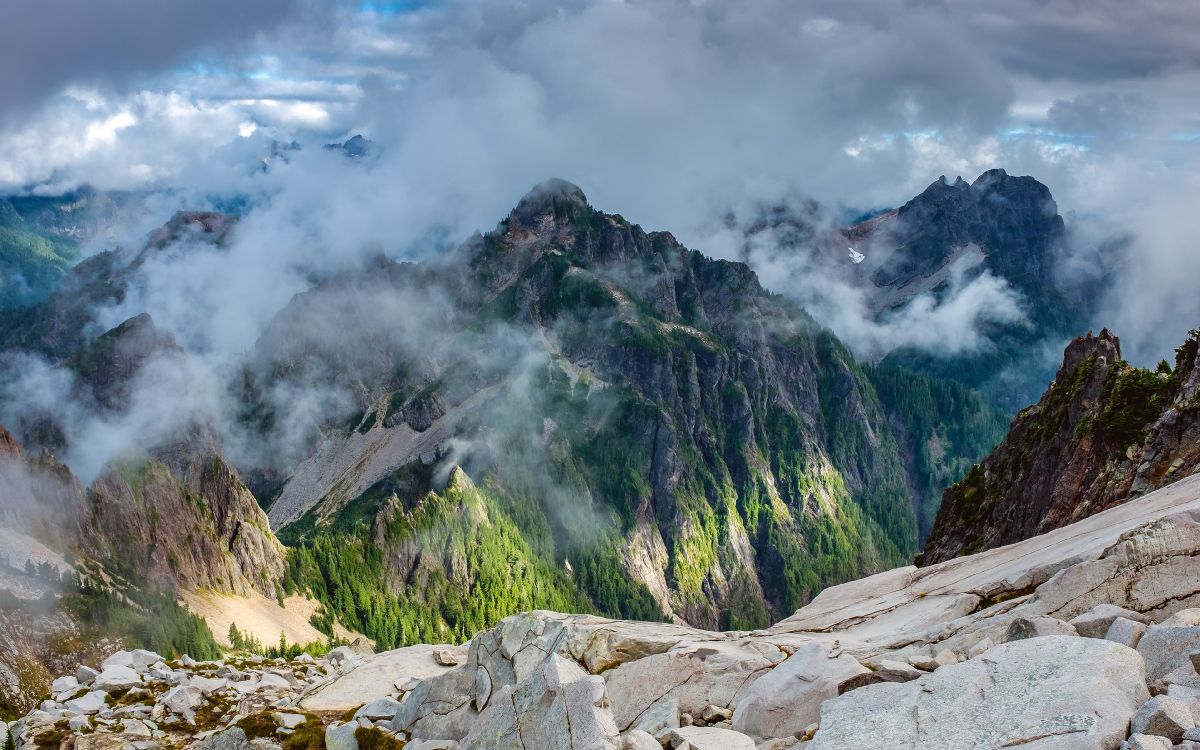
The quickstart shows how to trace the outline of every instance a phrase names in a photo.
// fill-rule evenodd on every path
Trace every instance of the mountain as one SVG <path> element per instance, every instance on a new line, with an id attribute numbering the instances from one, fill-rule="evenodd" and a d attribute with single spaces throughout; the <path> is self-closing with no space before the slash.
<path id="1" fill-rule="evenodd" d="M 941 300 L 985 273 L 1001 280 L 1016 297 L 1025 319 L 1008 322 L 986 322 L 981 326 L 985 344 L 979 351 L 946 356 L 905 346 L 890 353 L 884 363 L 951 378 L 982 390 L 1004 408 L 1014 412 L 1034 399 L 1051 373 L 1037 362 L 1041 347 L 1059 344 L 1087 324 L 1105 279 L 1100 269 L 1085 279 L 1068 279 L 1059 266 L 1067 240 L 1066 227 L 1048 187 L 1031 177 L 1008 175 L 1003 169 L 992 169 L 967 184 L 961 177 L 952 182 L 940 178 L 903 206 L 843 230 L 848 240 L 867 257 L 853 269 L 869 281 L 863 283 L 878 317 L 884 321 L 919 294 L 930 294 Z"/>
<path id="2" fill-rule="evenodd" d="M 28 195 L 0 197 L 0 311 L 34 304 L 50 294 L 79 258 L 79 245 L 105 233 L 118 224 L 133 202 L 131 195 L 114 192 L 104 192 L 86 187 L 57 196 Z"/>
<path id="3" fill-rule="evenodd" d="M 714 626 L 758 627 L 810 600 L 821 588 L 910 559 L 932 519 L 942 481 L 958 478 L 993 442 L 996 421 L 968 388 L 897 368 L 861 368 L 835 337 L 787 299 L 765 291 L 746 265 L 709 259 L 672 238 L 591 208 L 577 187 L 555 180 L 531 191 L 499 226 L 435 260 L 413 265 L 380 258 L 317 282 L 278 313 L 226 385 L 231 423 L 196 422 L 111 465 L 78 495 L 88 507 L 69 551 L 153 589 L 316 596 L 322 628 L 345 625 L 387 645 L 468 635 L 521 608 L 547 607 Z M 120 248 L 88 258 L 45 301 L 0 318 L 0 350 L 32 352 L 71 375 L 71 402 L 104 419 L 118 419 L 139 402 L 138 373 L 184 366 L 174 337 L 143 313 L 96 337 L 93 311 L 125 302 L 147 260 L 185 238 L 221 250 L 238 227 L 235 218 L 182 211 L 139 247 Z M 11 426 L 32 449 L 58 454 L 71 448 L 63 409 L 51 408 Z M 232 435 L 256 453 L 232 458 L 224 441 Z M 270 527 L 249 503 L 253 496 L 267 509 Z"/>
<path id="4" fill-rule="evenodd" d="M 1098 334 L 1076 338 L 1067 347 L 1057 376 L 1038 403 L 1018 413 L 1007 435 L 988 458 L 972 469 L 965 479 L 946 490 L 933 530 L 918 561 L 926 565 L 1025 539 L 1092 515 L 1190 475 L 1200 467 L 1200 370 L 1197 366 L 1200 332 L 1195 331 L 1176 351 L 1174 367 L 1164 361 L 1154 371 L 1137 368 L 1122 359 L 1119 339 L 1105 329 Z"/>
<path id="5" fill-rule="evenodd" d="M 709 260 L 663 232 L 647 233 L 622 218 L 592 210 L 578 187 L 551 181 L 525 197 L 496 231 L 474 239 L 437 262 L 415 266 L 382 261 L 365 271 L 331 280 L 296 298 L 264 332 L 253 371 L 276 379 L 341 383 L 362 394 L 360 410 L 296 467 L 270 504 L 269 516 L 281 536 L 317 558 L 298 584 L 343 574 L 321 555 L 322 537 L 334 536 L 330 549 L 362 551 L 354 570 L 377 563 L 388 590 L 404 600 L 413 577 L 434 576 L 433 588 L 404 606 L 449 606 L 462 588 L 509 586 L 509 575 L 485 579 L 486 561 L 470 559 L 488 533 L 530 572 L 520 585 L 569 593 L 605 613 L 654 618 L 677 616 L 695 624 L 755 627 L 811 598 L 821 587 L 908 558 L 917 541 L 915 514 L 887 419 L 866 376 L 836 339 L 786 299 L 766 292 L 743 264 Z M 420 530 L 452 521 L 462 530 L 430 550 Z M 250 390 L 278 390 L 279 384 L 255 375 Z M 331 596 L 324 603 L 349 622 L 357 619 Z M 443 489 L 450 463 L 466 469 Z M 480 623 L 467 617 L 453 632 L 468 633 Z M 281 417 L 265 406 L 254 410 L 268 421 Z M 323 331 L 346 331 L 332 343 Z"/>

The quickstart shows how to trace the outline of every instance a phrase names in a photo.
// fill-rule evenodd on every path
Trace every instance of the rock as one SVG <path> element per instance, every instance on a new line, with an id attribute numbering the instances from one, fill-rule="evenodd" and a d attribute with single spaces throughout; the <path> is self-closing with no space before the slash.
<path id="1" fill-rule="evenodd" d="M 936 654 L 933 659 L 934 669 L 959 663 L 961 660 L 956 652 L 950 648 L 945 648 Z"/>
<path id="2" fill-rule="evenodd" d="M 90 685 L 99 674 L 98 670 L 82 665 L 76 668 L 75 676 L 79 685 Z"/>
<path id="3" fill-rule="evenodd" d="M 709 705 L 702 711 L 701 716 L 702 720 L 710 724 L 731 719 L 733 712 L 729 709 L 713 705 Z"/>
<path id="4" fill-rule="evenodd" d="M 1181 610 L 1175 613 L 1161 623 L 1162 625 L 1170 627 L 1195 627 L 1200 626 L 1200 608 L 1190 608 Z"/>
<path id="5" fill-rule="evenodd" d="M 707 640 L 682 642 L 665 653 L 652 654 L 621 665 L 604 673 L 614 717 L 620 729 L 639 728 L 657 735 L 657 729 L 651 728 L 647 719 L 654 716 L 656 724 L 665 719 L 670 727 L 674 721 L 671 712 L 699 715 L 707 705 L 734 706 L 742 699 L 757 677 L 765 674 L 774 666 L 784 660 L 784 653 L 772 646 L 734 641 Z"/>
<path id="6" fill-rule="evenodd" d="M 273 715 L 278 725 L 286 729 L 293 730 L 307 721 L 307 717 L 301 714 L 278 712 Z"/>
<path id="7" fill-rule="evenodd" d="M 552 653 L 529 678 L 513 688 L 507 685 L 494 693 L 488 707 L 480 714 L 461 744 L 468 748 L 483 750 L 490 748 L 551 748 L 600 750 L 617 748 L 617 727 L 606 704 L 603 678 L 585 673 L 576 663 Z"/>
<path id="8" fill-rule="evenodd" d="M 54 680 L 51 685 L 51 692 L 56 695 L 77 689 L 81 685 L 75 676 L 63 676 Z"/>
<path id="9" fill-rule="evenodd" d="M 358 750 L 358 744 L 355 733 L 360 726 L 354 722 L 340 724 L 335 722 L 327 727 L 325 731 L 325 740 L 326 750 Z"/>
<path id="10" fill-rule="evenodd" d="M 1137 612 L 1106 603 L 1095 605 L 1089 612 L 1080 615 L 1070 620 L 1070 624 L 1074 627 L 1080 636 L 1092 638 L 1104 638 L 1113 621 L 1119 617 L 1147 624 L 1153 621 Z"/>
<path id="11" fill-rule="evenodd" d="M 621 735 L 619 746 L 620 750 L 662 750 L 662 746 L 653 736 L 646 732 L 638 729 L 633 729 Z"/>
<path id="12" fill-rule="evenodd" d="M 1009 641 L 1052 635 L 1063 635 L 1078 636 L 1079 634 L 1075 627 L 1068 623 L 1053 617 L 1045 616 L 1035 616 L 1031 617 L 1018 617 L 1011 622 L 1006 632 L 1004 640 Z"/>
<path id="13" fill-rule="evenodd" d="M 404 746 L 404 750 L 458 750 L 459 745 L 456 741 L 450 740 L 413 740 Z M 654 750 L 662 750 L 659 746 Z"/>
<path id="14" fill-rule="evenodd" d="M 1159 624 L 1150 624 L 1138 643 L 1137 650 L 1145 659 L 1148 684 L 1154 694 L 1165 692 L 1167 683 L 1174 682 L 1189 684 L 1196 680 L 1196 672 L 1189 661 L 1189 654 L 1200 649 L 1200 626 L 1187 624 L 1191 619 L 1179 615 L 1198 610 L 1186 610 Z"/>
<path id="15" fill-rule="evenodd" d="M 151 737 L 151 729 L 144 723 L 137 719 L 130 718 L 122 720 L 121 725 L 121 730 L 123 734 L 134 736 Z"/>
<path id="16" fill-rule="evenodd" d="M 732 726 L 736 731 L 758 738 L 780 737 L 796 733 L 818 718 L 822 701 L 837 697 L 842 684 L 871 672 L 846 653 L 835 656 L 824 643 L 812 642 L 800 645 L 793 655 L 752 683 L 737 705 L 732 718 Z"/>
<path id="17" fill-rule="evenodd" d="M 1158 695 L 1151 699 L 1134 714 L 1131 725 L 1131 731 L 1136 734 L 1146 734 L 1165 737 L 1174 743 L 1182 740 L 1184 732 L 1195 727 L 1195 723 L 1188 706 L 1182 702 L 1166 695 Z"/>
<path id="18" fill-rule="evenodd" d="M 189 681 L 189 685 L 199 690 L 203 695 L 207 696 L 220 691 L 229 686 L 229 680 L 225 678 L 208 678 L 201 676 L 192 676 Z"/>
<path id="19" fill-rule="evenodd" d="M 1105 635 L 1105 639 L 1124 645 L 1131 648 L 1136 648 L 1147 628 L 1144 623 L 1122 617 L 1117 617 L 1113 621 Z"/>
<path id="20" fill-rule="evenodd" d="M 258 686 L 259 689 L 275 690 L 289 690 L 293 687 L 292 682 L 280 675 L 270 672 L 266 672 L 259 675 Z"/>
<path id="21" fill-rule="evenodd" d="M 860 750 L 864 748 L 888 748 L 892 750 L 941 750 L 1012 747 L 1040 741 L 1057 750 L 1115 750 L 1125 737 L 1132 716 L 1148 697 L 1144 681 L 1144 666 L 1136 651 L 1107 641 L 1063 636 L 1049 636 L 1009 642 L 989 649 L 984 655 L 960 664 L 945 666 L 912 682 L 872 684 L 828 701 L 821 706 L 819 728 L 808 750 Z"/>
<path id="22" fill-rule="evenodd" d="M 484 666 L 478 666 L 475 672 L 475 702 L 477 710 L 482 711 L 486 706 L 490 698 L 492 690 L 492 683 L 490 674 Z"/>
<path id="23" fill-rule="evenodd" d="M 155 664 L 163 662 L 163 658 L 155 652 L 143 649 L 135 649 L 130 652 L 131 666 L 136 670 L 143 671 L 149 668 Z"/>
<path id="24" fill-rule="evenodd" d="M 674 747 L 678 748 L 685 745 L 695 750 L 755 750 L 755 744 L 753 740 L 744 734 L 730 730 L 705 727 L 682 727 L 670 731 L 667 735 L 668 742 Z"/>
<path id="25" fill-rule="evenodd" d="M 94 680 L 93 685 L 96 689 L 111 692 L 130 688 L 143 682 L 141 676 L 131 667 L 118 664 L 108 664 Z M 119 654 L 128 652 L 118 652 Z"/>
<path id="26" fill-rule="evenodd" d="M 417 645 L 362 657 L 352 654 L 357 661 L 350 669 L 339 676 L 315 688 L 302 698 L 299 705 L 306 710 L 321 711 L 344 711 L 370 702 L 387 694 L 390 687 L 401 682 L 405 683 L 409 690 L 415 689 L 419 681 L 445 673 L 449 668 L 437 665 L 433 657 L 433 650 L 438 647 L 429 645 Z"/>
<path id="27" fill-rule="evenodd" d="M 903 682 L 918 678 L 924 673 L 906 662 L 889 659 L 884 659 L 876 662 L 871 662 L 866 665 L 870 671 L 848 679 L 839 686 L 839 694 L 870 684 L 874 684 L 882 682 Z"/>
<path id="28" fill-rule="evenodd" d="M 66 702 L 65 705 L 68 710 L 75 711 L 82 714 L 95 714 L 105 707 L 108 697 L 107 693 L 100 690 L 96 690 L 88 693 L 80 697 L 72 699 Z"/>
<path id="29" fill-rule="evenodd" d="M 129 651 L 121 650 L 114 653 L 108 657 L 102 662 L 101 667 L 102 671 L 112 666 L 116 666 L 127 667 L 131 669 L 134 667 L 134 661 L 133 654 Z"/>
<path id="30" fill-rule="evenodd" d="M 91 729 L 91 720 L 89 716 L 84 714 L 71 717 L 68 721 L 68 728 L 74 732 L 79 732 Z"/>
<path id="31" fill-rule="evenodd" d="M 931 655 L 922 653 L 915 653 L 907 655 L 907 660 L 910 665 L 919 670 L 927 672 L 932 671 L 939 666 Z"/>
<path id="32" fill-rule="evenodd" d="M 190 720 L 192 715 L 191 711 L 203 703 L 203 691 L 194 685 L 178 685 L 167 691 L 160 700 L 161 704 L 174 713 L 185 716 Z"/>
<path id="33" fill-rule="evenodd" d="M 1172 745 L 1170 741 L 1165 738 L 1156 736 L 1140 734 L 1134 734 L 1127 740 L 1121 744 L 1121 750 L 1172 750 Z"/>
<path id="34" fill-rule="evenodd" d="M 434 650 L 434 660 L 438 665 L 450 667 L 459 665 L 465 659 L 466 655 L 463 650 L 450 647 L 442 647 Z"/>
<path id="35" fill-rule="evenodd" d="M 364 717 L 371 720 L 384 719 L 390 720 L 394 718 L 400 706 L 400 702 L 390 697 L 384 697 L 375 700 L 365 705 L 354 714 L 355 718 Z"/>
<path id="36" fill-rule="evenodd" d="M 240 727 L 233 727 L 206 737 L 194 746 L 194 750 L 248 750 L 251 746 L 246 734 Z"/>
<path id="37" fill-rule="evenodd" d="M 325 657 L 331 664 L 338 666 L 355 663 L 361 659 L 360 655 L 348 646 L 339 646 L 330 650 Z"/>
<path id="38" fill-rule="evenodd" d="M 1193 718 L 1200 717 L 1200 687 L 1174 684 L 1168 685 L 1167 695 L 1178 700 L 1188 705 L 1191 711 Z"/>
<path id="39" fill-rule="evenodd" d="M 787 738 L 779 738 L 763 742 L 756 746 L 758 750 L 787 750 L 798 749 L 808 744 L 803 742 L 795 737 L 789 737 Z"/>

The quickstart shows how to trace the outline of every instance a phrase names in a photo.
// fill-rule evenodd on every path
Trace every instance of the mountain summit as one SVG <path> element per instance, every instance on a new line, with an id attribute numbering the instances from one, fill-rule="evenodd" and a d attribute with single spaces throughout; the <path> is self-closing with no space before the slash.
<path id="1" fill-rule="evenodd" d="M 1057 376 L 1038 403 L 1017 414 L 1006 438 L 985 461 L 973 468 L 964 480 L 946 490 L 935 525 L 919 562 L 929 564 L 1025 539 L 1092 515 L 1190 475 L 1200 468 L 1200 371 L 1196 360 L 1200 333 L 1195 332 L 1178 348 L 1174 367 L 1164 362 L 1154 371 L 1134 367 L 1121 358 L 1120 340 L 1107 330 L 1074 339 L 1067 347 Z"/>

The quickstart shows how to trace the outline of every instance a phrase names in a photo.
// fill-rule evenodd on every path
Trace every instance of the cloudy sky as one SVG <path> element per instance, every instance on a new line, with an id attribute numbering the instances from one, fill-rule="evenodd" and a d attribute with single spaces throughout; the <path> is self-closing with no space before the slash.
<path id="1" fill-rule="evenodd" d="M 815 0 L 504 2 L 335 2 L 331 0 L 122 0 L 8 0 L 0 5 L 0 191 L 54 193 L 86 182 L 101 188 L 163 190 L 176 202 L 196 206 L 235 193 L 252 197 L 257 212 L 246 223 L 247 264 L 237 279 L 225 268 L 163 271 L 207 299 L 206 310 L 237 310 L 221 331 L 197 330 L 198 345 L 240 347 L 302 282 L 298 276 L 245 304 L 247 294 L 302 258 L 307 265 L 338 264 L 370 252 L 410 255 L 493 225 L 531 185 L 553 175 L 580 183 L 594 204 L 653 228 L 668 228 L 688 244 L 716 255 L 730 254 L 711 228 L 731 205 L 803 195 L 846 210 L 898 205 L 942 174 L 970 179 L 992 166 L 1035 176 L 1049 186 L 1084 247 L 1124 233 L 1132 240 L 1120 259 L 1120 281 L 1101 319 L 1124 336 L 1127 352 L 1146 360 L 1162 356 L 1200 321 L 1200 210 L 1200 5 L 1178 0 Z M 266 172 L 255 167 L 280 144 L 316 145 L 363 132 L 380 146 L 380 156 L 364 167 L 306 148 Z"/>

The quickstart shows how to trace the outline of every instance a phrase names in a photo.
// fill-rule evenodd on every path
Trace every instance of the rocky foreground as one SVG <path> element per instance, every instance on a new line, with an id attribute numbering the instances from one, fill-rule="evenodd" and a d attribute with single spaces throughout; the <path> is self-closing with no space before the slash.
<path id="1" fill-rule="evenodd" d="M 222 662 L 169 661 L 149 652 L 118 652 L 96 670 L 85 667 L 54 682 L 52 698 L 9 727 L 18 750 L 196 747 L 209 750 L 434 748 L 771 750 L 802 747 L 810 750 L 1019 748 L 1041 750 L 1200 748 L 1200 478 L 1189 478 L 1137 500 L 1025 542 L 922 569 L 902 568 L 827 590 L 792 617 L 765 631 L 715 633 L 681 626 L 542 612 L 516 614 L 462 646 L 416 646 L 365 656 L 341 646 L 322 658 L 302 657 L 292 661 L 232 657 Z"/>

